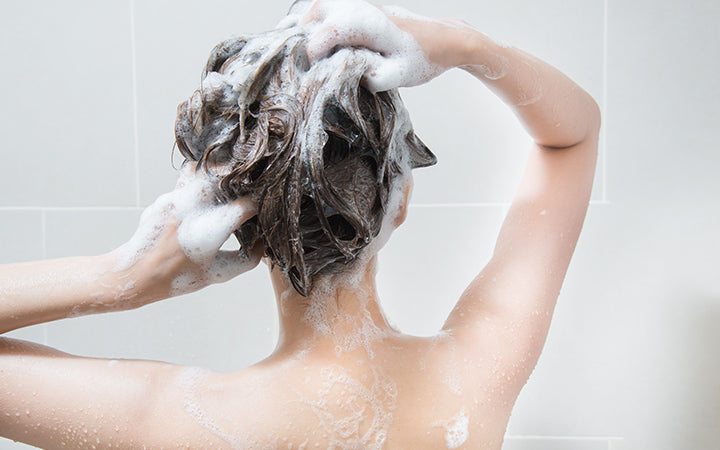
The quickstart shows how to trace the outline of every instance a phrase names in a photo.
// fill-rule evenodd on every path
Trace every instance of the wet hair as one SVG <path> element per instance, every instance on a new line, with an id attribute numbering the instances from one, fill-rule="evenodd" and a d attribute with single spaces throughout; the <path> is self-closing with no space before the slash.
<path id="1" fill-rule="evenodd" d="M 257 215 L 234 233 L 244 249 L 252 248 L 258 240 L 262 241 L 266 256 L 288 276 L 297 293 L 308 296 L 316 276 L 344 270 L 356 261 L 361 251 L 379 234 L 394 183 L 407 169 L 435 164 L 436 158 L 414 134 L 402 102 L 396 90 L 372 94 L 359 84 L 367 66 L 362 50 L 342 49 L 311 65 L 305 50 L 307 35 L 299 27 L 226 40 L 214 48 L 204 69 L 201 88 L 179 106 L 175 127 L 176 143 L 183 157 L 198 162 L 198 169 L 217 175 L 221 202 L 249 195 L 257 204 Z"/>

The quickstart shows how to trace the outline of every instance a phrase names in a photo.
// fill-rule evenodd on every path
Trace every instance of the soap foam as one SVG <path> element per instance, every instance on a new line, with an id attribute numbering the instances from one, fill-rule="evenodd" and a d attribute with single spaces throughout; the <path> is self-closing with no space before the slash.
<path id="1" fill-rule="evenodd" d="M 294 136 L 300 159 L 311 160 L 311 153 L 324 146 L 327 139 L 323 119 L 327 103 L 347 88 L 347 81 L 364 77 L 364 84 L 372 91 L 385 90 L 397 108 L 387 166 L 399 165 L 405 177 L 409 177 L 410 158 L 407 139 L 413 134 L 408 114 L 394 88 L 419 84 L 443 70 L 429 63 L 419 45 L 410 34 L 403 31 L 392 22 L 381 9 L 361 0 L 321 1 L 300 1 L 293 4 L 287 17 L 281 21 L 273 32 L 258 34 L 226 41 L 229 48 L 243 48 L 229 58 L 219 50 L 213 57 L 223 68 L 210 64 L 202 83 L 202 89 L 191 98 L 188 110 L 203 112 L 201 106 L 206 94 L 216 103 L 240 106 L 240 124 L 242 129 L 249 105 L 258 100 L 258 86 L 264 85 L 257 72 L 270 66 L 268 62 L 279 56 L 282 60 L 279 92 L 285 97 L 303 99 L 302 125 Z M 396 182 L 391 186 L 390 202 L 401 203 L 404 184 Z M 235 128 L 218 126 L 216 142 L 223 142 L 229 133 L 238 131 L 234 120 Z M 380 236 L 373 238 L 370 245 L 380 247 L 390 233 L 384 224 Z M 385 205 L 386 218 L 394 219 L 395 206 Z M 351 43 L 352 39 L 361 39 L 363 44 L 340 48 L 335 46 Z M 310 65 L 302 57 L 306 52 L 315 59 Z M 185 245 L 190 254 L 202 254 L 196 248 Z M 217 173 L 229 174 L 230 167 L 221 168 Z M 201 152 L 208 145 L 204 145 L 189 152 Z M 197 228 L 202 228 L 202 221 L 196 221 Z M 179 280 L 178 284 L 187 284 L 187 280 Z M 359 270 L 355 274 L 362 276 L 363 271 Z M 290 267 L 283 266 L 283 270 L 289 271 Z M 182 127 L 190 127 L 189 122 Z M 349 276 L 346 281 L 353 282 Z"/>
<path id="2" fill-rule="evenodd" d="M 445 440 L 448 449 L 456 449 L 466 442 L 469 436 L 469 419 L 466 411 L 463 407 L 461 411 L 450 419 L 435 422 L 430 426 L 437 427 L 441 427 L 445 428 Z"/>
<path id="3" fill-rule="evenodd" d="M 394 88 L 415 86 L 426 82 L 442 73 L 445 69 L 429 61 L 422 49 L 412 35 L 402 30 L 390 20 L 383 10 L 362 0 L 317 0 L 301 20 L 310 20 L 311 37 L 308 46 L 308 52 L 312 57 L 317 58 L 330 51 L 338 44 L 353 45 L 365 47 L 355 50 L 364 54 L 370 64 L 365 73 L 366 87 L 372 92 L 386 91 Z M 396 8 L 390 8 L 390 13 L 401 12 Z"/>
<path id="4" fill-rule="evenodd" d="M 198 398 L 198 391 L 200 384 L 212 373 L 206 370 L 194 367 L 186 367 L 178 374 L 178 384 L 183 390 L 183 398 L 184 408 L 187 413 L 196 420 L 199 425 L 229 444 L 232 449 L 241 449 L 245 448 L 245 441 L 237 436 L 226 431 L 211 417 L 207 413 L 202 407 Z"/>
<path id="5" fill-rule="evenodd" d="M 395 382 L 378 368 L 372 369 L 372 379 L 363 381 L 354 378 L 348 370 L 338 365 L 331 365 L 322 369 L 320 375 L 323 383 L 316 399 L 302 401 L 308 404 L 326 432 L 330 444 L 328 448 L 362 449 L 380 450 L 387 439 L 388 430 L 393 420 L 393 411 L 397 404 L 397 388 Z"/>
<path id="6" fill-rule="evenodd" d="M 194 166 L 188 164 L 183 170 L 175 191 L 161 195 L 155 202 L 143 211 L 137 231 L 128 242 L 114 251 L 117 259 L 115 271 L 123 271 L 129 269 L 140 259 L 155 248 L 168 230 L 168 225 L 177 224 L 177 241 L 183 252 L 191 262 L 203 269 L 202 273 L 188 272 L 179 274 L 172 283 L 171 295 L 178 295 L 189 292 L 210 283 L 224 282 L 252 268 L 258 261 L 241 251 L 219 251 L 220 248 L 235 229 L 239 227 L 241 219 L 249 217 L 253 208 L 248 202 L 220 203 L 216 177 L 201 172 L 195 173 Z M 128 292 L 134 288 L 134 284 L 129 283 L 120 288 L 120 294 Z"/>
<path id="7" fill-rule="evenodd" d="M 369 300 L 369 294 L 361 291 L 357 297 L 357 304 L 348 305 L 338 308 L 337 301 L 338 289 L 355 290 L 359 289 L 354 284 L 359 282 L 358 274 L 364 274 L 366 265 L 361 262 L 355 266 L 352 270 L 342 274 L 322 276 L 317 280 L 308 300 L 308 304 L 303 319 L 307 323 L 314 329 L 316 336 L 328 336 L 335 345 L 335 352 L 338 356 L 345 352 L 351 352 L 362 347 L 370 360 L 376 355 L 372 348 L 373 343 L 385 339 L 390 334 L 376 325 L 367 307 Z M 343 308 L 355 308 L 353 311 L 347 311 Z"/>

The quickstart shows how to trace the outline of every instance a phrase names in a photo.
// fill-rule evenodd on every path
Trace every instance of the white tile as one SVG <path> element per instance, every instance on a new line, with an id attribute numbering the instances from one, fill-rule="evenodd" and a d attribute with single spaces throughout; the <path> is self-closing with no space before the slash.
<path id="1" fill-rule="evenodd" d="M 432 335 L 438 331 L 466 287 L 490 259 L 502 220 L 500 207 L 410 207 L 406 221 L 393 235 L 379 254 L 378 287 L 382 305 L 390 320 L 406 333 L 418 335 Z"/>
<path id="2" fill-rule="evenodd" d="M 42 214 L 40 211 L 9 211 L 0 211 L 0 264 L 30 261 L 41 259 L 43 256 L 42 241 L 43 243 Z"/>
<path id="3" fill-rule="evenodd" d="M 47 332 L 46 324 L 40 324 L 31 326 L 8 332 L 1 336 L 10 338 L 23 340 L 41 344 L 45 343 Z"/>
<path id="4" fill-rule="evenodd" d="M 32 446 L 25 444 L 11 441 L 11 440 L 0 437 L 0 450 L 8 450 L 31 449 L 36 449 L 37 447 Z"/>
<path id="5" fill-rule="evenodd" d="M 52 258 L 75 256 L 93 256 L 108 252 L 116 248 L 130 239 L 137 228 L 141 211 L 140 209 L 129 209 L 125 210 L 51 210 L 46 212 L 46 237 L 47 257 Z"/>
<path id="6" fill-rule="evenodd" d="M 716 75 L 720 69 L 720 60 L 711 56 L 720 52 L 720 37 L 717 32 L 717 21 L 720 16 L 720 3 L 699 1 L 687 2 L 674 1 L 658 3 L 647 0 L 622 5 L 611 2 L 609 10 L 609 62 L 608 67 L 609 117 L 608 146 L 611 150 L 608 185 L 610 198 L 619 200 L 628 196 L 661 204 L 667 202 L 694 202 L 698 208 L 716 206 L 720 183 L 716 170 L 720 165 L 720 154 L 717 150 L 720 133 L 717 125 L 720 120 L 720 95 Z"/>
<path id="7" fill-rule="evenodd" d="M 0 88 L 3 100 L 0 110 L 0 132 L 3 136 L 3 166 L 9 168 L 0 179 L 0 191 L 7 193 L 0 201 L 0 206 L 30 205 L 55 206 L 124 205 L 134 203 L 135 181 L 132 120 L 131 55 L 129 2 L 119 0 L 100 2 L 86 0 L 69 3 L 47 2 L 14 2 L 4 5 L 0 23 L 0 55 L 5 69 L 0 76 Z"/>

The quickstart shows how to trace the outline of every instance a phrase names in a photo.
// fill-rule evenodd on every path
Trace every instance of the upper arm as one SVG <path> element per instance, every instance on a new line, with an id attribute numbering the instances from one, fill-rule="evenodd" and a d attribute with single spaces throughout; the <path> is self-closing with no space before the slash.
<path id="1" fill-rule="evenodd" d="M 452 331 L 459 340 L 468 339 L 468 348 L 495 355 L 502 363 L 514 368 L 518 379 L 524 382 L 535 364 L 545 341 L 554 307 L 584 221 L 589 202 L 596 164 L 599 123 L 598 118 L 584 140 L 568 148 L 550 148 L 533 145 L 521 183 L 502 226 L 491 260 L 467 288 L 445 323 L 444 329 Z"/>
<path id="2" fill-rule="evenodd" d="M 0 435 L 44 448 L 83 448 L 108 447 L 135 448 L 167 446 L 171 437 L 175 439 L 193 429 L 183 409 L 183 400 L 173 387 L 181 367 L 153 361 L 111 360 L 78 357 L 36 344 L 0 337 L 0 412 Z"/>

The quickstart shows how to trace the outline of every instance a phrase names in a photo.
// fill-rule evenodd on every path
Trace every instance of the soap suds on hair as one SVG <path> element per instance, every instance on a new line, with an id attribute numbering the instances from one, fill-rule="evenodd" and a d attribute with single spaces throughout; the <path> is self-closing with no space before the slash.
<path id="1" fill-rule="evenodd" d="M 356 51 L 364 52 L 369 64 L 364 78 L 367 88 L 372 92 L 384 91 L 401 87 L 408 87 L 422 84 L 441 73 L 446 69 L 430 62 L 413 36 L 397 27 L 381 9 L 361 0 L 317 0 L 309 11 L 310 18 L 320 22 L 312 31 L 308 51 L 316 56 L 331 50 L 335 41 L 346 39 L 360 40 L 372 50 L 360 49 Z M 411 14 L 398 8 L 390 8 L 390 13 Z M 372 51 L 382 49 L 382 54 Z"/>
<path id="2" fill-rule="evenodd" d="M 339 26 L 343 34 L 362 23 L 351 12 L 356 10 L 365 15 L 379 14 L 385 18 L 385 25 L 402 34 L 396 46 L 405 46 L 412 38 L 398 28 L 377 8 L 358 0 L 340 0 L 336 2 L 317 2 L 325 20 L 296 25 L 307 5 L 302 1 L 291 8 L 291 16 L 274 31 L 229 39 L 216 47 L 208 60 L 201 89 L 179 107 L 176 128 L 177 143 L 182 154 L 218 176 L 223 194 L 228 198 L 249 195 L 258 203 L 257 221 L 235 233 L 241 240 L 253 243 L 262 238 L 269 259 L 288 276 L 297 291 L 307 297 L 316 274 L 343 271 L 352 266 L 360 251 L 376 238 L 396 178 L 413 168 L 433 165 L 436 159 L 414 134 L 409 118 L 395 87 L 408 84 L 404 78 L 386 83 L 383 91 L 373 95 L 365 78 L 379 57 L 385 65 L 404 64 L 399 52 L 396 59 L 362 48 L 333 48 L 315 55 L 316 61 L 307 60 L 314 41 L 321 40 L 323 27 Z"/>

